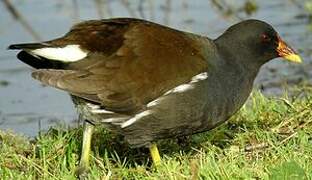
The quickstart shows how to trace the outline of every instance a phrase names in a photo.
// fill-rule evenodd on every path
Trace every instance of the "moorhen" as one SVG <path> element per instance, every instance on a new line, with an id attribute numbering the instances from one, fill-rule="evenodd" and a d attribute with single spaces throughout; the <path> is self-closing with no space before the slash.
<path id="1" fill-rule="evenodd" d="M 207 37 L 177 30 L 158 24 L 143 20 L 128 18 L 118 18 L 114 19 L 94 20 L 85 21 L 73 26 L 68 33 L 62 37 L 45 42 L 9 45 L 8 49 L 16 49 L 21 50 L 17 56 L 20 60 L 36 69 L 31 75 L 44 84 L 69 92 L 81 116 L 85 119 L 82 152 L 78 173 L 83 173 L 88 169 L 91 138 L 94 126 L 102 124 L 110 130 L 122 134 L 131 147 L 138 147 L 145 146 L 149 147 L 154 164 L 160 164 L 160 157 L 156 146 L 154 142 L 159 139 L 183 136 L 210 130 L 224 122 L 241 108 L 252 90 L 254 80 L 261 66 L 272 59 L 279 57 L 295 62 L 301 62 L 300 56 L 284 42 L 271 25 L 259 20 L 246 20 L 232 26 L 216 39 L 213 40 Z"/>

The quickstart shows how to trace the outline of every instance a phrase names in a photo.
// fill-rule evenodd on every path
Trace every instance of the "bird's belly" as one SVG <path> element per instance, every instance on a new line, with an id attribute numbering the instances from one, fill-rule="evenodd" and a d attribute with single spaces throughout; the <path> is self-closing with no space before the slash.
<path id="1" fill-rule="evenodd" d="M 195 83 L 190 86 L 183 86 L 183 88 L 172 90 L 155 100 L 149 103 L 144 110 L 132 116 L 107 112 L 102 109 L 84 108 L 87 106 L 82 106 L 83 112 L 79 111 L 86 116 L 85 118 L 96 124 L 99 123 L 103 124 L 109 129 L 117 132 L 125 136 L 125 138 L 130 145 L 136 147 L 146 145 L 155 140 L 159 139 L 182 136 L 194 134 L 200 132 L 207 131 L 217 126 L 227 120 L 231 115 L 237 111 L 244 102 L 248 95 L 239 94 L 235 94 L 238 90 L 231 89 L 225 90 L 220 84 L 216 83 L 212 84 L 209 78 Z"/>
<path id="2" fill-rule="evenodd" d="M 123 132 L 128 142 L 133 145 L 140 145 L 157 139 L 181 136 L 189 135 L 209 130 L 219 125 L 224 122 L 236 112 L 244 103 L 248 97 L 252 87 L 252 83 L 247 86 L 239 86 L 240 83 L 247 84 L 241 80 L 236 86 L 223 87 L 225 83 L 220 83 L 217 78 L 212 78 L 217 82 L 213 82 L 208 78 L 206 79 L 195 83 L 190 88 L 183 91 L 171 93 L 165 95 L 148 104 L 147 109 L 140 114 L 137 115 L 138 118 L 134 118 L 132 122 L 123 127 Z M 236 82 L 229 81 L 229 85 Z"/>

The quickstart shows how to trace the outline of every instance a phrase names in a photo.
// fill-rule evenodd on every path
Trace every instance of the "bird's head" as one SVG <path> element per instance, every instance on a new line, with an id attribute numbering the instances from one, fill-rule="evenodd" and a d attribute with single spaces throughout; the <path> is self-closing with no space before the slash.
<path id="1" fill-rule="evenodd" d="M 220 37 L 216 39 L 217 44 L 221 45 L 227 51 L 226 54 L 232 54 L 236 60 L 243 61 L 247 61 L 250 63 L 258 64 L 262 65 L 272 59 L 279 57 L 281 57 L 289 61 L 299 63 L 302 61 L 299 55 L 289 46 L 282 40 L 278 33 L 274 30 L 272 26 L 265 22 L 257 20 L 246 20 L 232 26 L 223 33 Z"/>

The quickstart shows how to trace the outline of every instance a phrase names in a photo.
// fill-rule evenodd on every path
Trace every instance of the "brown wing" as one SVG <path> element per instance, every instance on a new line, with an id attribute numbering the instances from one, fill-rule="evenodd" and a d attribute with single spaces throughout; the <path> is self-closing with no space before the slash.
<path id="1" fill-rule="evenodd" d="M 201 41 L 199 37 L 194 35 L 178 31 L 156 24 L 145 21 L 129 19 L 115 19 L 106 21 L 90 21 L 74 26 L 70 32 L 64 37 L 50 42 L 52 44 L 61 45 L 74 43 L 89 51 L 88 55 L 85 59 L 69 65 L 69 70 L 38 70 L 33 73 L 33 77 L 48 85 L 65 90 L 72 94 L 103 104 L 108 109 L 116 111 L 130 111 L 138 109 L 152 100 L 160 96 L 167 91 L 179 85 L 188 81 L 194 76 L 206 70 L 207 64 L 201 49 Z"/>

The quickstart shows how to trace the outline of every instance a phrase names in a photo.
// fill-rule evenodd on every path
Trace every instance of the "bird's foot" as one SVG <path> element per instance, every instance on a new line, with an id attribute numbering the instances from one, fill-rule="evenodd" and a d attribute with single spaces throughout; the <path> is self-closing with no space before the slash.
<path id="1" fill-rule="evenodd" d="M 80 165 L 76 168 L 75 173 L 75 174 L 77 178 L 82 180 L 87 179 L 88 179 L 88 175 L 90 171 L 88 166 L 82 164 L 78 164 Z"/>

